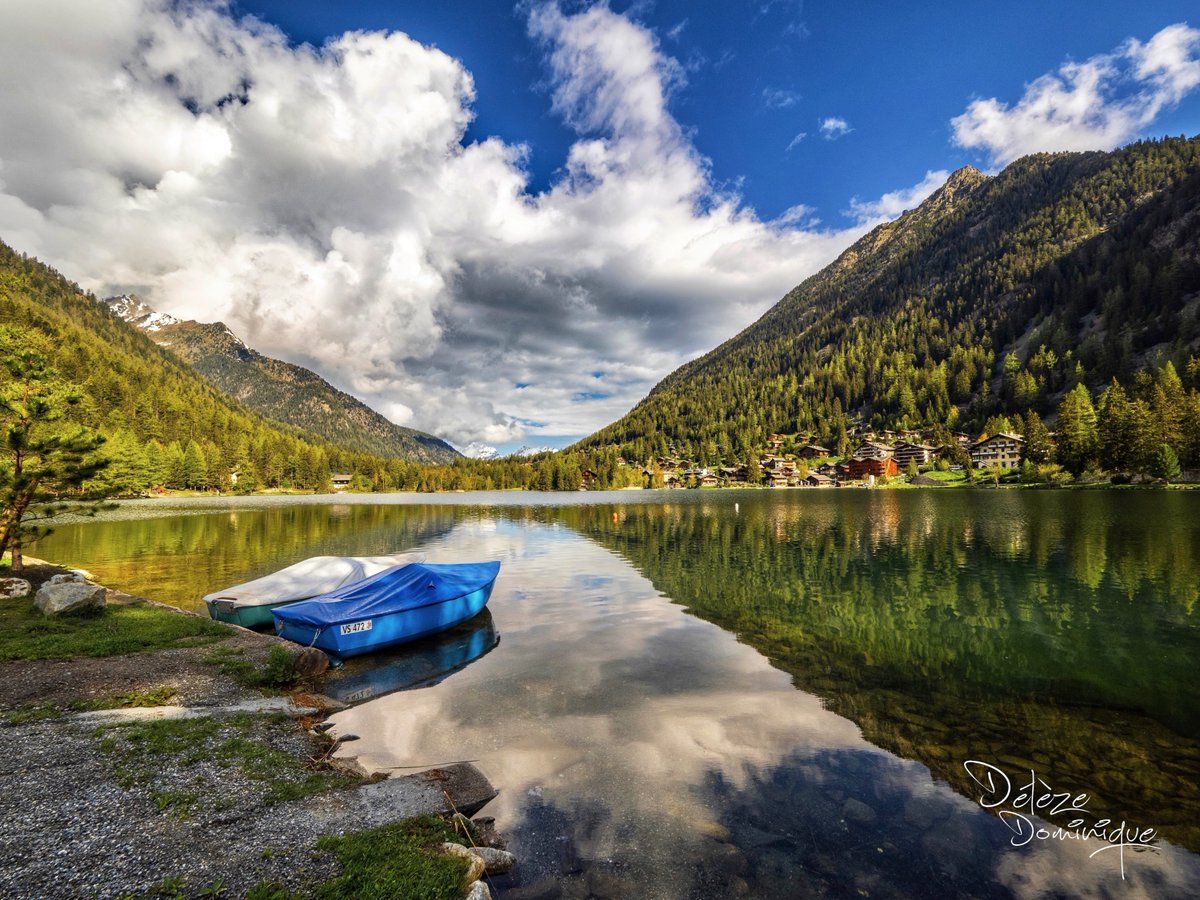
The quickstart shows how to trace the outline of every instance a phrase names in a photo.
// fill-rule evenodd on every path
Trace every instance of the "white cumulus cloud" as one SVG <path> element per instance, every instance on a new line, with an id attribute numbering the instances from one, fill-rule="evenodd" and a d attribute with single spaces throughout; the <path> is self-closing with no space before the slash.
<path id="1" fill-rule="evenodd" d="M 918 183 L 910 187 L 886 193 L 876 200 L 864 201 L 856 197 L 851 200 L 847 214 L 862 224 L 876 225 L 895 218 L 904 212 L 915 208 L 946 182 L 950 172 L 945 170 L 927 171 L 925 177 Z"/>
<path id="2" fill-rule="evenodd" d="M 402 423 L 476 446 L 588 432 L 623 414 L 665 373 L 736 332 L 861 234 L 862 227 L 821 231 L 793 216 L 765 223 L 737 197 L 715 187 L 708 163 L 670 112 L 668 99 L 685 84 L 685 73 L 648 30 L 600 4 L 570 15 L 551 2 L 527 8 L 529 36 L 546 58 L 551 104 L 578 134 L 556 181 L 540 194 L 529 189 L 525 147 L 491 139 L 466 144 L 475 87 L 462 63 L 401 33 L 348 33 L 320 47 L 292 46 L 275 27 L 235 15 L 229 3 L 192 0 L 49 0 L 5 9 L 0 52 L 0 239 L 49 262 L 98 294 L 137 292 L 156 308 L 181 317 L 224 321 L 253 347 L 312 368 Z M 1147 78 L 1175 79 L 1164 49 L 1147 68 Z"/>
<path id="3" fill-rule="evenodd" d="M 828 140 L 834 140 L 849 133 L 854 130 L 844 118 L 836 117 L 828 117 L 819 121 L 819 130 L 823 137 Z"/>
<path id="4" fill-rule="evenodd" d="M 1022 98 L 1012 106 L 996 98 L 976 99 L 951 123 L 955 142 L 961 146 L 983 150 L 997 166 L 1032 152 L 1111 149 L 1139 134 L 1160 113 L 1200 85 L 1200 31 L 1181 23 L 1164 28 L 1145 43 L 1131 38 L 1112 52 L 1099 54 L 1084 61 L 1064 63 L 1056 72 L 1044 74 L 1027 85 Z"/>

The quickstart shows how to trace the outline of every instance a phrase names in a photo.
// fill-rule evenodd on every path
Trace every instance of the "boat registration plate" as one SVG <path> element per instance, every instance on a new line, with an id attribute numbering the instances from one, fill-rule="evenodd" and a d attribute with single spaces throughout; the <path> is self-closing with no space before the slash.
<path id="1" fill-rule="evenodd" d="M 345 635 L 371 630 L 374 622 L 370 619 L 360 621 L 341 625 L 340 628 L 340 634 Z"/>

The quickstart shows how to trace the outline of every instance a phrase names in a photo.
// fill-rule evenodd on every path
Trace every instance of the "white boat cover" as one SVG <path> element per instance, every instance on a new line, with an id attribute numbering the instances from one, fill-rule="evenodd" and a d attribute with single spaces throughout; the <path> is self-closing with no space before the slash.
<path id="1" fill-rule="evenodd" d="M 217 600 L 232 601 L 235 607 L 271 605 L 316 597 L 371 576 L 402 563 L 423 561 L 423 555 L 403 553 L 389 556 L 351 557 L 317 556 L 299 562 L 266 576 L 205 595 L 203 600 L 209 603 Z"/>

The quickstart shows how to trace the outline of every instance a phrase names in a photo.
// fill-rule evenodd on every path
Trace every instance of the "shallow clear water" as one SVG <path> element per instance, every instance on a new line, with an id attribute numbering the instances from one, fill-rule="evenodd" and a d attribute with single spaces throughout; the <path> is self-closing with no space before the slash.
<path id="1" fill-rule="evenodd" d="M 160 600 L 193 605 L 201 594 L 318 553 L 362 554 L 418 549 L 435 562 L 498 558 L 504 563 L 486 616 L 436 640 L 348 665 L 333 690 L 360 704 L 334 718 L 336 733 L 361 736 L 346 748 L 369 766 L 399 772 L 473 759 L 502 791 L 489 809 L 521 860 L 517 875 L 494 886 L 515 896 L 532 886 L 569 897 L 1030 896 L 1187 896 L 1200 894 L 1200 687 L 1194 674 L 1200 654 L 1200 493 L 848 491 L 677 492 L 582 495 L 515 494 L 240 501 L 232 506 L 127 504 L 110 520 L 62 528 L 35 552 L 86 567 L 111 584 Z M 1056 825 L 1073 834 L 1099 817 L 1155 830 L 1154 851 L 1099 850 L 1111 841 L 1055 839 Z M 1082 813 L 1021 810 L 1016 796 L 1032 770 L 1039 782 L 1034 799 L 1069 790 Z M 1047 831 L 1026 841 L 1025 820 Z"/>

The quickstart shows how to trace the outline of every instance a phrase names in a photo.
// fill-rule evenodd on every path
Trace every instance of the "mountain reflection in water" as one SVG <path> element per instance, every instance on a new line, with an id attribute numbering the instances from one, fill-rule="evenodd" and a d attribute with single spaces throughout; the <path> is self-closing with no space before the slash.
<path id="1" fill-rule="evenodd" d="M 1200 896 L 1200 685 L 1193 674 L 1200 655 L 1200 493 L 935 491 L 689 491 L 563 496 L 506 493 L 445 498 L 358 498 L 344 506 L 291 504 L 146 521 L 108 521 L 64 528 L 45 544 L 44 555 L 86 566 L 111 583 L 161 599 L 216 588 L 315 553 L 363 554 L 415 550 L 436 561 L 503 560 L 489 608 L 502 642 L 480 655 L 446 635 L 466 665 L 439 655 L 438 644 L 364 668 L 391 672 L 404 687 L 335 716 L 335 732 L 362 736 L 346 748 L 371 768 L 403 769 L 474 758 L 502 792 L 489 809 L 521 860 L 516 876 L 493 886 L 518 898 L 532 886 L 546 896 L 657 897 Z M 962 766 L 970 758 L 998 766 L 1016 778 L 1031 771 L 1056 791 L 1086 792 L 1088 813 L 1158 830 L 1157 852 L 1124 852 L 1124 882 L 1117 850 L 1090 857 L 1098 843 L 1036 839 L 1020 849 L 1009 845 L 1014 832 L 977 803 L 982 791 Z"/>
<path id="2" fill-rule="evenodd" d="M 615 896 L 796 896 L 824 894 L 1026 896 L 1120 888 L 1166 897 L 1197 886 L 1196 819 L 1200 759 L 1195 738 L 1196 685 L 1189 675 L 1198 647 L 1194 616 L 1196 527 L 1182 508 L 1182 525 L 1157 508 L 1153 519 L 1173 531 L 1169 549 L 1130 560 L 1145 547 L 1124 518 L 1104 514 L 1108 496 L 972 495 L 957 497 L 863 493 L 855 497 L 746 497 L 677 503 L 574 506 L 500 514 L 485 541 L 452 531 L 445 541 L 509 555 L 491 607 L 506 641 L 486 673 L 340 715 L 336 725 L 365 737 L 353 751 L 382 766 L 475 757 L 503 790 L 495 812 L 518 846 L 523 884 L 552 878 L 563 891 Z M 963 762 L 987 759 L 1017 775 L 1030 768 L 1056 789 L 1088 792 L 1090 812 L 1159 829 L 1159 853 L 1127 854 L 1124 884 L 1115 852 L 1088 858 L 1096 843 L 1035 841 L 1018 851 L 1001 821 L 981 810 Z M 598 545 L 618 553 L 628 564 L 598 552 Z"/>

